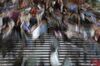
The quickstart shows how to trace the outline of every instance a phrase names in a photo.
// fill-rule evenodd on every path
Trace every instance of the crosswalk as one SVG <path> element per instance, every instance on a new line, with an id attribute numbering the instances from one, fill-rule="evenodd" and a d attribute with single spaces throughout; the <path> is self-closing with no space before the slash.
<path id="1" fill-rule="evenodd" d="M 99 54 L 100 52 L 98 46 L 99 48 L 99 45 L 92 41 L 91 42 L 83 40 L 79 38 L 74 38 L 74 36 L 71 40 L 71 42 L 64 41 L 61 39 L 62 40 L 57 40 L 59 44 L 57 45 L 59 46 L 58 51 L 58 55 L 60 63 L 60 66 L 64 66 L 65 63 L 63 62 L 66 62 L 66 59 L 70 59 L 70 61 L 68 61 L 72 64 L 69 66 L 91 66 L 90 62 L 91 62 L 92 57 L 98 56 L 99 57 L 100 57 Z M 35 40 L 37 41 L 28 40 L 30 42 L 26 45 L 28 46 L 24 48 L 22 54 L 24 57 L 24 59 L 28 59 L 31 58 L 31 60 L 34 60 L 34 58 L 37 64 L 37 66 L 39 66 L 40 61 L 41 63 L 41 59 L 45 66 L 50 66 L 50 57 L 51 49 L 50 47 L 52 43 L 56 41 L 53 41 L 54 37 L 52 34 L 47 34 L 43 35 L 40 39 Z M 15 55 L 15 57 L 14 56 L 12 55 L 8 56 L 7 54 L 5 58 L 2 58 L 1 52 L 0 55 L 0 66 L 13 66 L 13 64 L 15 60 L 16 59 L 14 58 L 18 56 L 20 51 L 22 50 L 20 49 L 22 45 L 21 44 L 22 41 L 17 41 L 19 42 L 13 41 L 16 46 L 13 50 L 12 53 L 13 54 Z M 28 66 L 33 66 L 31 65 L 32 61 L 29 61 L 29 63 L 30 65 Z"/>

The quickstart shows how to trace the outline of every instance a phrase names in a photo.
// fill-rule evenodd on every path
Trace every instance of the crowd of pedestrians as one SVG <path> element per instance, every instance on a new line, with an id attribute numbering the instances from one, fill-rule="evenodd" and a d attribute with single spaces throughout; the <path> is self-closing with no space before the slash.
<path id="1" fill-rule="evenodd" d="M 94 40 L 99 43 L 100 43 L 100 21 L 93 12 L 93 10 L 91 6 L 83 0 L 82 1 L 74 0 L 67 2 L 69 1 L 63 0 L 0 0 L 0 38 L 1 42 L 3 39 L 4 41 L 10 39 L 8 38 L 18 39 L 22 40 L 24 43 L 24 39 L 27 42 L 30 34 L 33 41 L 37 39 L 44 34 L 48 33 L 52 33 L 57 39 L 63 38 L 65 41 L 69 41 L 72 37 L 79 37 L 81 34 L 81 37 L 85 40 Z M 55 50 L 56 51 L 57 47 Z M 57 63 L 59 63 L 58 61 Z M 54 66 L 53 64 L 52 66 Z M 51 58 L 52 60 L 52 57 Z"/>

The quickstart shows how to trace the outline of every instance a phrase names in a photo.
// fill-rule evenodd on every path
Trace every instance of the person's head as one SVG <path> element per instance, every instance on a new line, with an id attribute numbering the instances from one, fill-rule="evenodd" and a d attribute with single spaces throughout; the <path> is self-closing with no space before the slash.
<path id="1" fill-rule="evenodd" d="M 23 13 L 24 15 L 28 15 L 29 13 L 29 11 L 28 10 L 24 10 Z"/>
<path id="2" fill-rule="evenodd" d="M 36 16 L 37 12 L 38 9 L 35 7 L 33 7 L 30 11 L 30 13 L 33 15 L 31 16 Z"/>
<path id="3" fill-rule="evenodd" d="M 16 0 L 11 0 L 12 3 L 16 3 L 18 1 Z"/>

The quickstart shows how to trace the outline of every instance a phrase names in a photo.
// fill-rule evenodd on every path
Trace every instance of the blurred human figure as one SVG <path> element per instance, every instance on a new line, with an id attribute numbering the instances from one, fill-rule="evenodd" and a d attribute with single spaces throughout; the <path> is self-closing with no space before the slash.
<path id="1" fill-rule="evenodd" d="M 37 39 L 39 36 L 44 34 L 47 33 L 47 19 L 44 17 L 42 17 L 42 19 L 39 24 L 40 25 L 35 26 L 37 27 L 32 31 L 32 36 L 33 40 Z"/>
<path id="2" fill-rule="evenodd" d="M 70 58 L 65 58 L 64 62 L 63 62 L 62 66 L 72 66 L 72 62 Z"/>
<path id="3" fill-rule="evenodd" d="M 35 13 L 31 13 L 32 15 L 30 19 L 30 27 L 31 29 L 34 25 L 38 25 L 38 20 L 37 22 L 36 14 Z"/>
<path id="4" fill-rule="evenodd" d="M 6 28 L 2 29 L 3 34 L 3 38 L 7 37 L 11 32 L 15 24 L 14 23 L 12 19 L 11 21 L 11 19 L 7 17 L 8 18 L 4 18 L 3 22 L 6 22 L 8 21 L 8 24 L 7 22 L 5 27 Z M 5 21 L 6 19 L 7 21 Z M 4 24 L 5 24 L 5 23 L 4 23 Z"/>
<path id="5" fill-rule="evenodd" d="M 12 40 L 13 42 L 12 37 L 14 36 L 13 33 L 13 29 L 15 25 L 14 21 L 7 15 L 3 15 L 2 18 L 1 32 L 0 34 L 1 44 L 1 50 L 2 48 L 4 49 L 0 51 L 2 52 L 2 56 L 5 57 L 7 53 L 10 54 L 10 53 L 14 47 L 13 43 Z M 9 55 L 8 54 L 8 56 L 9 56 Z"/>
<path id="6" fill-rule="evenodd" d="M 95 30 L 95 34 L 94 39 L 98 42 L 100 43 L 100 29 L 99 28 Z"/>
<path id="7" fill-rule="evenodd" d="M 30 21 L 29 23 L 31 16 L 26 10 L 24 13 L 23 12 L 20 18 L 21 22 L 21 26 L 23 30 L 27 33 L 30 33 L 30 27 L 29 29 Z"/>
<path id="8" fill-rule="evenodd" d="M 59 62 L 57 49 L 55 49 L 51 52 L 50 59 L 51 66 L 59 66 L 61 64 Z"/>
<path id="9" fill-rule="evenodd" d="M 2 23 L 2 17 L 0 17 L 0 32 L 1 34 L 2 25 L 3 21 Z"/>
<path id="10" fill-rule="evenodd" d="M 22 38 L 21 32 L 21 28 L 20 25 L 21 27 L 21 22 L 20 18 L 21 14 L 17 9 L 13 9 L 15 10 L 12 10 L 11 19 L 14 21 L 15 25 L 13 29 L 14 31 L 14 35 L 15 33 L 17 37 L 18 36 L 21 40 Z"/>
<path id="11" fill-rule="evenodd" d="M 59 66 L 60 64 L 58 54 L 58 45 L 59 47 L 58 42 L 56 38 L 51 39 L 53 40 L 53 43 L 51 45 L 51 51 L 50 58 L 50 62 L 51 66 Z"/>
<path id="12" fill-rule="evenodd" d="M 39 4 L 38 7 L 37 13 L 36 16 L 38 23 L 38 25 L 41 20 L 44 14 L 45 10 L 45 6 L 43 4 Z"/>
<path id="13" fill-rule="evenodd" d="M 63 10 L 63 1 L 61 0 L 56 0 L 54 7 L 55 12 L 56 10 L 62 12 Z"/>
<path id="14" fill-rule="evenodd" d="M 8 36 L 10 33 L 11 35 L 12 30 L 15 25 L 14 21 L 9 17 L 8 12 L 4 13 L 6 14 L 3 13 L 2 18 L 2 25 L 1 32 L 3 35 L 2 34 L 3 38 L 4 38 Z"/>

